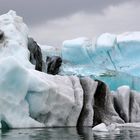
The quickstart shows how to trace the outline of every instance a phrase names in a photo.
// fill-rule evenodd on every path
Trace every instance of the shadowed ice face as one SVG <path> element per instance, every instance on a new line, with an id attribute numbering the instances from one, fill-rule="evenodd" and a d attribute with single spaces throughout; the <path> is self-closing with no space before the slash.
<path id="1" fill-rule="evenodd" d="M 1 29 L 0 31 L 0 42 L 1 44 L 4 40 L 4 33 Z"/>

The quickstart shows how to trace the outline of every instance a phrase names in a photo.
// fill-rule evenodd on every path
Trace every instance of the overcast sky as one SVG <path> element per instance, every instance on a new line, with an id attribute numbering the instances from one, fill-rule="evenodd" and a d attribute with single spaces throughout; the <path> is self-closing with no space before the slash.
<path id="1" fill-rule="evenodd" d="M 16 10 L 18 15 L 23 16 L 25 21 L 29 28 L 30 34 L 38 43 L 43 44 L 55 46 L 60 47 L 63 41 L 64 40 L 71 39 L 79 37 L 87 37 L 90 39 L 94 39 L 101 34 L 105 32 L 108 32 L 117 34 L 125 32 L 134 31 L 140 31 L 140 0 L 0 0 L 0 14 L 6 13 L 11 9 Z"/>

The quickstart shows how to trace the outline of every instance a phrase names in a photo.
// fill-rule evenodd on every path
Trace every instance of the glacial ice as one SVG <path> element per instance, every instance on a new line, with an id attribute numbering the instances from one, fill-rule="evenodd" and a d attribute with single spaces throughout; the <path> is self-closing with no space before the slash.
<path id="1" fill-rule="evenodd" d="M 83 104 L 83 91 L 78 78 L 73 76 L 69 77 L 65 76 L 56 76 L 48 75 L 44 73 L 40 73 L 36 71 L 30 70 L 30 80 L 31 86 L 30 84 L 29 89 L 26 98 L 29 104 L 30 113 L 32 118 L 34 118 L 40 122 L 44 123 L 45 125 L 49 127 L 56 126 L 76 126 L 78 118 L 80 114 Z"/>
<path id="2" fill-rule="evenodd" d="M 34 69 L 34 67 L 29 61 L 29 52 L 27 46 L 27 42 L 28 30 L 27 26 L 23 23 L 23 19 L 15 14 L 17 13 L 13 11 L 9 11 L 8 13 L 0 16 L 0 28 L 4 33 L 5 38 L 3 42 L 0 43 L 0 59 L 2 59 L 8 56 L 12 56 L 16 58 L 20 63 L 28 68 L 30 68 Z"/>
<path id="3" fill-rule="evenodd" d="M 64 41 L 63 44 L 64 47 L 62 49 L 62 55 L 63 59 L 70 62 L 70 63 L 77 64 L 88 64 L 92 62 L 89 56 L 87 51 L 86 50 L 87 47 L 90 46 L 90 43 L 88 39 L 86 38 L 79 38 L 77 39 Z"/>
<path id="4" fill-rule="evenodd" d="M 80 38 L 73 40 L 68 40 L 63 42 L 62 51 L 52 47 L 41 46 L 44 61 L 46 61 L 46 56 L 56 55 L 62 57 L 63 64 L 59 75 L 53 75 L 43 72 L 35 70 L 35 66 L 29 61 L 30 53 L 27 46 L 28 44 L 28 28 L 23 22 L 22 18 L 16 15 L 15 11 L 11 11 L 4 15 L 0 16 L 0 31 L 4 32 L 4 39 L 0 40 L 0 71 L 1 75 L 0 80 L 0 127 L 4 127 L 4 123 L 11 128 L 49 127 L 76 126 L 88 126 L 92 127 L 102 123 L 109 126 L 113 123 L 140 122 L 140 103 L 139 84 L 140 80 L 139 65 L 139 44 L 140 38 L 138 37 L 140 33 L 136 32 L 131 34 L 129 33 L 117 36 L 106 33 L 98 37 L 95 46 L 88 38 Z M 116 90 L 111 92 L 109 88 Z"/>
<path id="5" fill-rule="evenodd" d="M 69 76 L 55 76 L 49 75 L 45 73 L 34 70 L 35 67 L 29 61 L 29 52 L 27 48 L 28 40 L 27 26 L 25 25 L 20 17 L 18 17 L 14 11 L 11 11 L 7 14 L 0 16 L 1 29 L 4 33 L 4 39 L 1 43 L 0 58 L 1 56 L 0 65 L 0 70 L 1 74 L 0 83 L 0 105 L 1 103 L 0 110 L 0 121 L 5 123 L 11 128 L 35 127 L 54 126 L 76 126 L 78 118 L 80 114 L 83 104 L 83 90 L 80 83 L 79 78 L 75 76 L 67 77 Z"/>
<path id="6" fill-rule="evenodd" d="M 135 32 L 131 33 L 127 33 L 120 35 L 114 35 L 107 33 L 105 33 L 98 37 L 94 44 L 89 40 L 87 38 L 83 38 L 71 40 L 64 41 L 62 51 L 62 57 L 64 61 L 64 64 L 63 64 L 61 73 L 62 75 L 67 74 L 71 75 L 72 74 L 82 76 L 90 76 L 94 79 L 98 79 L 102 80 L 109 85 L 109 86 L 112 90 L 116 90 L 119 86 L 123 85 L 127 85 L 131 87 L 130 88 L 135 90 L 140 91 L 140 88 L 138 84 L 140 81 L 140 73 L 139 68 L 140 68 L 139 64 L 140 60 L 139 58 L 140 42 L 140 32 Z"/>
<path id="7" fill-rule="evenodd" d="M 122 86 L 118 88 L 116 92 L 118 92 L 114 94 L 114 99 L 117 106 L 116 110 L 117 109 L 121 111 L 119 112 L 118 112 L 121 117 L 122 119 L 123 117 L 123 119 L 126 123 L 129 122 L 129 114 L 130 116 L 129 112 L 130 98 L 130 88 L 127 86 Z"/>
<path id="8" fill-rule="evenodd" d="M 98 82 L 91 79 L 87 77 L 83 78 L 81 78 L 80 81 L 84 91 L 84 96 L 83 94 L 84 98 L 83 103 L 83 107 L 78 120 L 78 124 L 77 124 L 79 127 L 84 126 L 92 126 L 93 124 L 94 110 L 93 112 L 94 96 L 95 92 L 97 88 Z"/>
<path id="9" fill-rule="evenodd" d="M 0 101 L 0 115 L 1 121 L 5 121 L 11 129 L 12 128 L 35 127 L 42 127 L 46 126 L 50 127 L 55 126 L 76 126 L 77 121 L 83 105 L 83 91 L 78 78 L 73 76 L 69 77 L 65 76 L 56 76 L 48 75 L 44 73 L 31 69 L 27 69 L 20 64 L 14 57 L 8 57 L 2 61 L 0 66 L 3 74 L 0 79 L 0 92 L 1 96 Z"/>
<path id="10" fill-rule="evenodd" d="M 104 123 L 100 123 L 102 124 L 97 125 L 91 129 L 94 131 L 98 131 L 105 132 L 109 132 L 109 130 L 108 130 L 106 125 Z"/>
<path id="11" fill-rule="evenodd" d="M 25 99 L 28 89 L 29 81 L 28 75 L 29 75 L 27 70 L 15 59 L 15 57 L 10 56 L 6 58 L 1 60 L 0 63 L 0 71 L 1 75 L 0 80 L 0 121 L 2 121 L 6 122 L 9 127 L 12 128 L 34 127 L 43 127 L 44 125 L 36 121 L 30 117 L 29 112 L 29 106 L 26 100 Z"/>

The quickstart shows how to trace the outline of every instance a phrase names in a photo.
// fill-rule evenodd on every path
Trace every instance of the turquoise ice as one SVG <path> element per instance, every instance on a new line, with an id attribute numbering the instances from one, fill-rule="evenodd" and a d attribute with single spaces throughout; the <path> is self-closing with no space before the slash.
<path id="1" fill-rule="evenodd" d="M 86 38 L 79 38 L 77 39 L 64 41 L 62 51 L 62 57 L 64 61 L 61 74 L 77 75 L 82 76 L 88 76 L 105 81 L 110 87 L 112 90 L 116 90 L 119 86 L 124 85 L 128 85 L 133 89 L 140 91 L 140 85 L 139 87 L 140 79 L 140 32 L 133 32 L 131 33 L 127 33 L 120 35 L 115 35 L 107 33 L 105 33 L 100 36 L 96 39 L 95 43 L 93 43 L 89 40 Z"/>

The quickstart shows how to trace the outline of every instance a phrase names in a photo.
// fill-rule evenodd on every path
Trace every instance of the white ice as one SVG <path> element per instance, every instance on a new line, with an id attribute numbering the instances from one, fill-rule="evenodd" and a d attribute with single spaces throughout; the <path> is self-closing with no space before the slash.
<path id="1" fill-rule="evenodd" d="M 55 76 L 49 75 L 45 73 L 34 70 L 34 66 L 29 62 L 29 53 L 27 48 L 28 32 L 27 26 L 23 22 L 21 17 L 18 17 L 14 11 L 10 11 L 10 12 L 4 15 L 0 16 L 0 28 L 4 33 L 4 40 L 0 44 L 0 71 L 1 75 L 0 80 L 0 121 L 4 121 L 11 128 L 26 128 L 33 127 L 56 126 L 76 126 L 78 118 L 80 114 L 83 104 L 83 91 L 78 77 L 70 76 L 72 77 L 64 76 Z"/>

